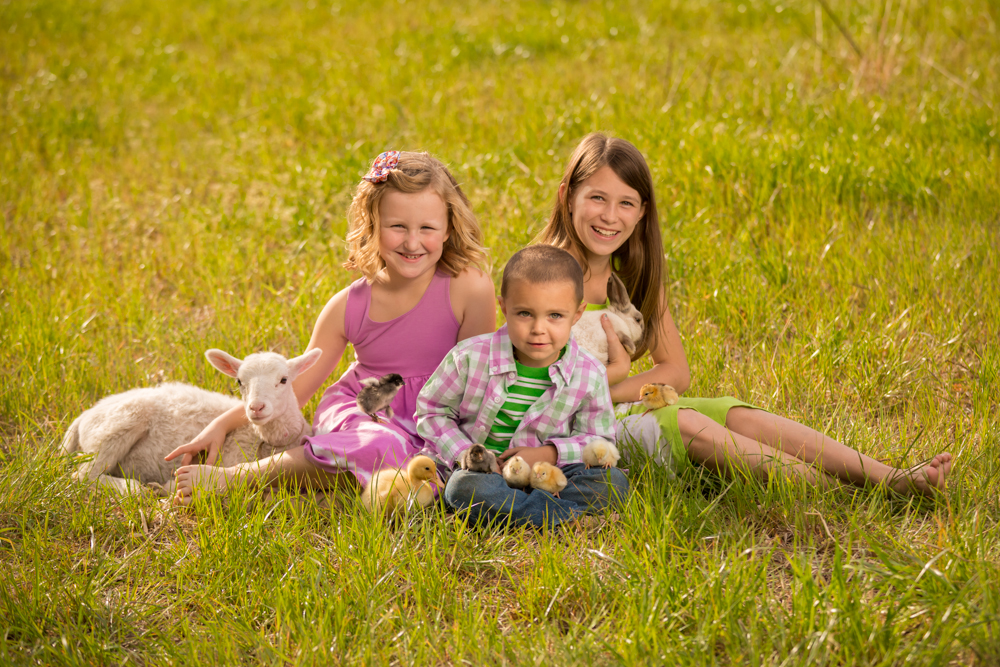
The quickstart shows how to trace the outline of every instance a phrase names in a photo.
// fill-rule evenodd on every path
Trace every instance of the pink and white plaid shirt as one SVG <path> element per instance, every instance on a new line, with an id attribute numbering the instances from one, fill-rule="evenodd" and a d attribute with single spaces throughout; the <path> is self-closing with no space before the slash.
<path id="1" fill-rule="evenodd" d="M 513 348 L 505 325 L 495 332 L 463 340 L 449 352 L 420 392 L 416 404 L 417 432 L 447 465 L 452 466 L 462 452 L 476 443 L 484 442 L 507 395 L 508 389 L 517 379 Z M 510 442 L 509 447 L 554 445 L 558 453 L 557 464 L 561 466 L 582 461 L 582 449 L 594 438 L 615 439 L 613 407 L 604 366 L 580 348 L 572 338 L 564 355 L 549 367 L 553 385 L 528 409 Z"/>

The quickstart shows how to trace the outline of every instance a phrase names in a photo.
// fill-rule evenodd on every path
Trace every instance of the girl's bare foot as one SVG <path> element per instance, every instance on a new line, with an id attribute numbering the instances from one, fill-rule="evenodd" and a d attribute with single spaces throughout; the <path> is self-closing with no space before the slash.
<path id="1" fill-rule="evenodd" d="M 208 492 L 224 495 L 229 485 L 234 479 L 235 469 L 204 465 L 189 465 L 178 468 L 175 473 L 176 491 L 173 501 L 175 505 L 189 506 L 193 500 L 196 490 L 200 493 Z"/>
<path id="2" fill-rule="evenodd" d="M 888 476 L 884 481 L 889 487 L 900 494 L 932 496 L 945 490 L 946 480 L 950 472 L 952 461 L 951 453 L 942 453 L 934 457 L 929 461 L 913 467 L 907 470 L 898 470 Z"/>

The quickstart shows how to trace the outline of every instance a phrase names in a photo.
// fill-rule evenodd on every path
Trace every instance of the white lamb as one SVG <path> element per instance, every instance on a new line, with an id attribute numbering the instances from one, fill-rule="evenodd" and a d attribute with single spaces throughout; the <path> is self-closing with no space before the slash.
<path id="1" fill-rule="evenodd" d="M 73 421 L 62 443 L 63 452 L 92 454 L 93 458 L 79 465 L 73 476 L 112 488 L 123 494 L 136 493 L 147 484 L 161 495 L 170 496 L 174 491 L 174 471 L 180 464 L 181 456 L 169 462 L 163 459 L 167 453 L 193 439 L 212 420 L 241 402 L 236 398 L 182 383 L 165 383 L 156 387 L 136 389 L 105 397 Z M 289 361 L 277 353 L 257 353 L 240 360 L 220 350 L 212 349 L 205 352 L 209 362 L 222 372 L 237 379 L 250 424 L 236 429 L 227 436 L 219 456 L 222 466 L 231 466 L 244 461 L 262 458 L 300 444 L 304 437 L 312 434 L 311 427 L 302 414 L 292 388 L 293 380 L 317 361 L 323 352 L 317 348 Z"/>
<path id="2" fill-rule="evenodd" d="M 606 309 L 585 311 L 582 317 L 572 328 L 573 337 L 579 345 L 586 349 L 605 365 L 608 361 L 608 338 L 600 322 L 601 315 L 607 314 L 613 327 L 629 356 L 634 354 L 643 336 L 644 331 L 642 314 L 631 302 L 624 284 L 613 272 L 608 281 L 607 289 L 609 304 Z"/>

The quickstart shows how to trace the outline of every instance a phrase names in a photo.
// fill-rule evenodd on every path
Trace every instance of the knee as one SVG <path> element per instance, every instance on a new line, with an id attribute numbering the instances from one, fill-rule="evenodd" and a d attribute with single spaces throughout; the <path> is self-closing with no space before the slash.
<path id="1" fill-rule="evenodd" d="M 451 477 L 445 486 L 444 495 L 445 504 L 454 509 L 463 509 L 469 507 L 477 497 L 481 497 L 485 490 L 484 484 L 489 481 L 489 475 L 461 470 L 457 470 Z"/>

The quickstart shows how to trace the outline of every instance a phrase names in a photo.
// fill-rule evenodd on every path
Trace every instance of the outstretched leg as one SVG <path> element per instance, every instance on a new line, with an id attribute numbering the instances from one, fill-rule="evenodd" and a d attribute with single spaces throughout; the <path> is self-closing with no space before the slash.
<path id="1" fill-rule="evenodd" d="M 945 453 L 939 454 L 927 462 L 906 470 L 891 467 L 861 453 L 807 426 L 762 410 L 737 407 L 727 413 L 727 427 L 735 434 L 759 442 L 807 464 L 814 464 L 828 474 L 858 486 L 883 483 L 899 493 L 916 493 L 927 495 L 944 489 L 951 466 L 951 454 Z"/>
<path id="2" fill-rule="evenodd" d="M 743 467 L 757 477 L 766 478 L 779 473 L 789 479 L 803 478 L 811 484 L 825 488 L 834 484 L 834 480 L 803 460 L 757 440 L 735 432 L 694 410 L 682 409 L 677 412 L 677 420 L 680 433 L 689 456 L 694 461 L 722 474 L 729 474 L 736 468 Z"/>
<path id="3" fill-rule="evenodd" d="M 355 480 L 354 476 L 348 472 L 331 473 L 311 463 L 305 456 L 303 447 L 299 446 L 263 459 L 239 464 L 227 468 L 202 465 L 189 465 L 178 468 L 175 474 L 176 487 L 175 504 L 190 505 L 196 490 L 224 495 L 231 484 L 244 480 L 260 486 L 274 486 L 284 481 L 295 487 L 320 490 L 331 489 L 339 485 L 349 485 Z"/>

